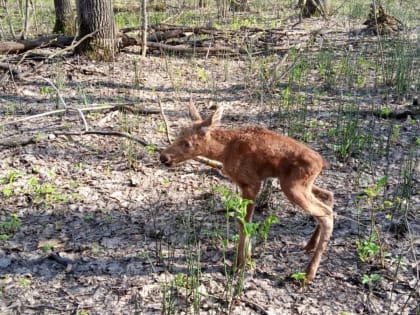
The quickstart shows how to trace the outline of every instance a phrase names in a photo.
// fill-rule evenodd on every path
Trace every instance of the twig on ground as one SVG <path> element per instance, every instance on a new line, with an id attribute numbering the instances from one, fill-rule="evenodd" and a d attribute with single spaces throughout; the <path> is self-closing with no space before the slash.
<path id="1" fill-rule="evenodd" d="M 169 143 L 173 143 L 172 142 L 170 138 L 169 131 L 169 126 L 167 118 L 164 112 L 163 107 L 161 101 L 159 97 L 157 97 L 157 100 L 159 104 L 160 110 L 160 112 L 164 121 L 165 126 L 165 130 L 167 138 Z"/>
<path id="2" fill-rule="evenodd" d="M 264 309 L 264 307 L 260 305 L 255 302 L 251 301 L 251 300 L 244 297 L 241 297 L 241 301 L 245 303 L 245 305 L 246 305 L 251 308 L 256 312 L 260 314 L 266 315 L 270 314 Z"/>
<path id="3" fill-rule="evenodd" d="M 104 110 L 108 109 L 113 110 L 122 110 L 122 109 L 130 111 L 134 113 L 151 114 L 157 114 L 160 112 L 157 110 L 150 110 L 142 109 L 134 110 L 129 107 L 127 107 L 133 103 L 128 104 L 108 105 L 98 105 L 82 108 L 77 109 L 83 111 L 89 111 Z M 41 117 L 53 115 L 70 111 L 75 111 L 76 109 L 72 108 L 65 108 L 67 109 L 62 109 L 50 111 L 34 115 L 9 122 L 1 123 L 0 126 L 1 127 L 8 125 L 11 125 L 30 120 L 36 119 Z"/>
<path id="4" fill-rule="evenodd" d="M 94 134 L 99 135 L 110 136 L 114 136 L 123 137 L 134 141 L 144 146 L 149 146 L 149 144 L 143 140 L 135 136 L 129 134 L 129 133 L 114 131 L 94 130 L 88 130 L 90 131 L 78 132 L 54 132 L 55 135 L 79 136 L 84 135 L 89 135 Z M 156 150 L 159 151 L 159 149 Z"/>
<path id="5" fill-rule="evenodd" d="M 63 105 L 65 109 L 70 110 L 72 110 L 78 112 L 79 116 L 80 116 L 83 123 L 85 132 L 89 130 L 88 125 L 84 115 L 82 111 L 78 108 L 68 108 L 64 100 L 61 95 L 59 90 L 52 81 L 47 78 L 46 78 L 39 76 L 39 78 L 45 81 L 51 85 L 51 86 L 56 92 L 58 96 L 60 101 Z"/>
<path id="6" fill-rule="evenodd" d="M 9 137 L 5 139 L 0 139 L 0 147 L 7 147 L 12 148 L 10 147 L 24 146 L 29 144 L 33 144 L 41 142 L 45 137 L 46 139 L 46 135 L 42 134 L 38 134 L 38 135 L 31 136 L 13 137 Z"/>

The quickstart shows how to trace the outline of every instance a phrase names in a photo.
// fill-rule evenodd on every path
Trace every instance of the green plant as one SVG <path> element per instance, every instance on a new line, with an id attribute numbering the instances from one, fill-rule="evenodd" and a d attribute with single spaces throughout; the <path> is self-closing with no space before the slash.
<path id="1" fill-rule="evenodd" d="M 1 184 L 7 183 L 7 185 L 2 188 L 3 197 L 8 198 L 12 196 L 14 191 L 13 187 L 13 183 L 15 182 L 17 175 L 18 177 L 18 172 L 12 170 L 3 178 L 1 178 L 0 183 Z"/>
<path id="2" fill-rule="evenodd" d="M 225 186 L 219 186 L 214 189 L 214 192 L 219 193 L 222 198 L 222 202 L 226 209 L 226 236 L 223 241 L 224 255 L 226 254 L 226 249 L 229 244 L 229 235 L 230 231 L 229 224 L 229 218 L 235 217 L 243 227 L 243 232 L 245 235 L 245 261 L 244 263 L 252 266 L 252 262 L 250 258 L 251 247 L 250 240 L 251 237 L 256 235 L 258 227 L 258 223 L 246 222 L 246 217 L 247 207 L 254 201 L 245 199 Z M 238 295 L 242 292 L 243 288 L 245 269 L 241 268 L 239 273 L 238 282 L 234 285 L 235 276 L 237 270 L 235 265 L 234 272 L 234 276 L 228 276 L 227 276 L 226 295 L 229 306 L 233 301 L 234 297 Z M 237 248 L 239 236 L 236 234 L 231 238 Z M 225 262 L 225 271 L 226 275 L 229 275 L 226 269 L 227 264 Z M 240 253 L 236 251 L 236 259 Z M 225 260 L 226 262 L 226 255 Z"/>
<path id="3" fill-rule="evenodd" d="M 6 220 L 6 221 L 0 223 L 0 229 L 5 232 L 8 233 L 13 233 L 17 232 L 20 228 L 22 223 L 21 220 L 16 213 L 12 213 Z"/>
<path id="4" fill-rule="evenodd" d="M 38 180 L 34 177 L 31 177 L 28 182 L 28 184 L 31 188 L 35 189 L 35 187 L 39 185 L 39 184 Z"/>
<path id="5" fill-rule="evenodd" d="M 2 192 L 5 198 L 8 198 L 12 196 L 13 194 L 13 189 L 11 185 L 9 185 L 4 187 L 3 186 Z"/>
<path id="6" fill-rule="evenodd" d="M 165 123 L 164 121 L 160 121 L 157 129 L 159 133 L 165 133 L 166 131 Z"/>
<path id="7" fill-rule="evenodd" d="M 271 227 L 271 225 L 277 223 L 278 221 L 277 217 L 274 215 L 270 215 L 269 217 L 265 219 L 262 225 L 259 230 L 259 234 L 263 239 L 265 243 L 267 241 L 268 233 Z"/>
<path id="8" fill-rule="evenodd" d="M 35 190 L 35 192 L 41 195 L 54 194 L 56 193 L 55 187 L 50 183 L 44 183 L 42 184 L 37 186 Z"/>
<path id="9" fill-rule="evenodd" d="M 373 273 L 375 274 L 366 275 L 368 274 L 366 274 L 362 276 L 362 282 L 363 284 L 367 284 L 370 287 L 375 283 L 383 280 L 383 277 L 381 275 Z"/>
<path id="10" fill-rule="evenodd" d="M 154 145 L 150 145 L 146 146 L 146 149 L 149 155 L 151 155 L 156 151 L 157 147 Z"/>
<path id="11" fill-rule="evenodd" d="M 359 259 L 363 262 L 367 262 L 372 261 L 375 257 L 380 256 L 381 264 L 384 268 L 385 264 L 385 258 L 386 254 L 383 248 L 382 243 L 380 237 L 380 228 L 376 222 L 376 212 L 381 211 L 384 204 L 389 204 L 386 199 L 375 208 L 374 203 L 379 194 L 383 188 L 385 188 L 388 181 L 388 177 L 384 176 L 378 180 L 375 184 L 369 187 L 364 190 L 364 196 L 359 196 L 357 201 L 357 205 L 360 206 L 361 200 L 365 201 L 367 205 L 369 210 L 370 224 L 370 230 L 367 239 L 362 239 L 359 235 L 359 239 L 356 242 L 358 253 Z M 358 211 L 358 219 L 360 215 L 360 208 Z"/>
<path id="12" fill-rule="evenodd" d="M 0 240 L 3 241 L 8 241 L 10 239 L 10 235 L 2 233 L 0 235 Z"/>
<path id="13" fill-rule="evenodd" d="M 291 278 L 295 280 L 296 281 L 303 282 L 301 283 L 305 284 L 307 279 L 306 277 L 306 273 L 304 272 L 295 272 L 291 274 Z"/>
<path id="14" fill-rule="evenodd" d="M 288 80 L 290 85 L 294 83 L 300 83 L 304 81 L 302 80 L 305 80 L 307 73 L 309 70 L 310 66 L 307 60 L 306 56 L 300 55 L 299 54 L 297 50 L 293 48 L 289 50 L 289 55 L 293 63 L 293 67 L 290 70 Z"/>
<path id="15" fill-rule="evenodd" d="M 380 192 L 381 189 L 385 187 L 388 181 L 388 177 L 387 176 L 383 176 L 385 177 L 380 178 L 374 185 L 365 189 L 364 192 L 369 198 L 373 198 L 377 197 Z"/>
<path id="16" fill-rule="evenodd" d="M 162 179 L 162 184 L 166 186 L 170 184 L 171 182 L 169 179 L 165 178 Z"/>
<path id="17" fill-rule="evenodd" d="M 48 252 L 52 250 L 54 248 L 54 244 L 50 243 L 46 243 L 41 246 L 41 250 L 44 252 Z"/>
<path id="18" fill-rule="evenodd" d="M 40 91 L 41 95 L 45 95 L 50 96 L 54 93 L 54 91 L 51 87 L 47 86 L 42 86 L 41 88 L 40 86 Z"/>
<path id="19" fill-rule="evenodd" d="M 17 280 L 20 286 L 25 287 L 29 286 L 31 283 L 32 282 L 31 279 L 24 277 L 19 277 L 21 276 L 17 277 Z"/>
<path id="20" fill-rule="evenodd" d="M 246 219 L 247 209 L 248 205 L 253 203 L 253 201 L 242 198 L 241 195 L 237 194 L 230 190 L 225 186 L 221 186 L 215 190 L 220 193 L 223 199 L 223 203 L 227 211 L 226 216 L 229 217 L 235 217 L 243 226 L 245 235 L 248 237 L 256 235 L 257 230 L 259 223 L 247 222 Z"/>
<path id="21" fill-rule="evenodd" d="M 334 65 L 333 61 L 335 60 L 335 55 L 333 51 L 329 49 L 325 49 L 327 50 L 321 50 L 318 55 L 318 70 L 321 78 L 325 81 L 328 86 L 329 87 L 334 85 L 335 81 Z"/>
<path id="22" fill-rule="evenodd" d="M 13 115 L 15 112 L 16 108 L 16 104 L 10 102 L 6 102 L 6 107 L 5 116 Z"/>
<path id="23" fill-rule="evenodd" d="M 7 176 L 6 179 L 7 183 L 11 184 L 15 181 L 17 174 L 18 173 L 14 171 L 10 171 Z"/>
<path id="24" fill-rule="evenodd" d="M 197 77 L 200 81 L 205 82 L 209 81 L 208 80 L 208 78 L 204 69 L 197 65 L 196 67 Z"/>
<path id="25" fill-rule="evenodd" d="M 75 164 L 74 163 L 73 168 L 76 170 L 81 170 L 85 167 L 84 166 L 83 162 L 79 162 Z"/>
<path id="26" fill-rule="evenodd" d="M 337 144 L 330 145 L 330 148 L 337 153 L 338 158 L 343 162 L 345 162 L 352 156 L 357 155 L 363 151 L 366 141 L 367 143 L 368 136 L 364 134 L 364 132 L 360 124 L 360 117 L 358 111 L 354 111 L 347 117 L 342 114 L 338 116 L 336 128 L 330 130 L 328 135 L 334 136 Z"/>
<path id="27" fill-rule="evenodd" d="M 356 244 L 358 249 L 358 254 L 359 258 L 362 262 L 366 262 L 370 259 L 374 258 L 379 252 L 380 251 L 380 247 L 377 243 L 377 235 L 373 234 L 369 236 L 369 239 L 361 241 L 362 240 L 356 240 Z"/>

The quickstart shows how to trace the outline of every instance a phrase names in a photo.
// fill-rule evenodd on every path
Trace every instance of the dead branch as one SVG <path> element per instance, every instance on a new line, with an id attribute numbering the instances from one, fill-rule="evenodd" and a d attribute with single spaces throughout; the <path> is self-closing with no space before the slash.
<path id="1" fill-rule="evenodd" d="M 158 114 L 161 112 L 158 110 L 149 109 L 141 108 L 133 108 L 132 103 L 128 104 L 108 105 L 99 105 L 90 107 L 80 108 L 76 111 L 83 111 L 81 112 L 89 111 L 93 111 L 108 110 L 112 111 L 116 110 L 121 111 L 128 111 L 134 114 L 144 115 L 153 114 Z M 77 109 L 71 108 L 62 109 L 46 112 L 19 119 L 14 121 L 2 123 L 1 122 L 0 127 L 3 127 L 7 125 L 11 125 L 26 121 L 32 120 L 46 116 L 49 116 L 63 113 L 71 111 L 75 111 Z"/>
<path id="2" fill-rule="evenodd" d="M 252 309 L 259 314 L 266 315 L 270 314 L 265 310 L 263 306 L 245 297 L 241 297 L 240 300 L 246 305 Z"/>
<path id="3" fill-rule="evenodd" d="M 224 54 L 228 53 L 234 55 L 239 54 L 239 51 L 226 46 L 204 47 L 188 47 L 184 45 L 171 46 L 166 44 L 150 42 L 148 45 L 149 49 L 162 50 L 171 52 L 186 53 L 192 54 L 193 53 L 208 53 L 213 55 Z"/>
<path id="4" fill-rule="evenodd" d="M 150 52 L 175 52 L 181 54 L 197 54 L 206 56 L 213 55 L 234 55 L 249 54 L 256 55 L 283 51 L 298 45 L 306 40 L 310 35 L 310 31 L 280 28 L 274 29 L 265 29 L 254 27 L 242 27 L 238 30 L 218 30 L 212 27 L 189 27 L 164 24 L 147 28 L 148 37 L 145 44 Z M 47 58 L 50 59 L 73 49 L 82 42 L 85 38 L 94 35 L 92 33 L 74 43 L 74 37 L 58 36 L 45 37 L 33 40 L 24 41 L 6 42 L 0 43 L 0 53 L 24 52 L 39 47 L 58 47 L 65 48 L 51 55 Z M 121 39 L 121 48 L 132 46 L 142 46 L 145 40 L 138 36 L 128 36 L 127 33 L 132 32 L 140 32 L 138 27 L 120 29 L 119 35 Z"/>
<path id="5" fill-rule="evenodd" d="M 160 99 L 158 96 L 157 100 L 159 104 L 160 110 L 160 112 L 162 116 L 165 126 L 165 130 L 168 142 L 171 143 L 172 143 L 171 138 L 170 140 L 169 130 L 169 126 L 167 118 L 164 112 L 162 104 Z"/>
<path id="6" fill-rule="evenodd" d="M 27 51 L 33 49 L 41 47 L 65 47 L 71 44 L 74 38 L 74 37 L 70 36 L 52 35 L 53 36 L 48 36 L 35 39 L 28 40 L 8 41 L 0 42 L 0 53 L 8 54 L 11 53 L 19 53 Z"/>
<path id="7" fill-rule="evenodd" d="M 72 110 L 78 112 L 79 116 L 80 116 L 82 121 L 84 125 L 85 131 L 88 131 L 88 127 L 87 122 L 82 111 L 78 108 L 68 108 L 58 89 L 52 81 L 47 78 L 42 77 L 38 77 L 48 83 L 49 83 L 56 92 L 59 98 L 65 109 Z"/>
<path id="8" fill-rule="evenodd" d="M 98 130 L 89 130 L 91 131 L 73 132 L 54 132 L 54 135 L 59 136 L 57 135 L 72 136 L 95 135 L 112 136 L 122 137 L 127 139 L 132 140 L 144 146 L 149 146 L 149 144 L 143 140 L 137 137 L 125 132 L 112 131 Z"/>
<path id="9" fill-rule="evenodd" d="M 28 145 L 31 144 L 35 144 L 40 142 L 44 140 L 47 136 L 48 135 L 42 134 L 41 133 L 34 136 L 25 136 L 11 137 L 4 139 L 0 139 L 0 147 L 4 147 L 9 148 Z"/>
<path id="10" fill-rule="evenodd" d="M 4 70 L 8 73 L 10 73 L 14 79 L 20 79 L 21 75 L 22 74 L 11 65 L 12 64 L 0 62 L 0 69 Z"/>

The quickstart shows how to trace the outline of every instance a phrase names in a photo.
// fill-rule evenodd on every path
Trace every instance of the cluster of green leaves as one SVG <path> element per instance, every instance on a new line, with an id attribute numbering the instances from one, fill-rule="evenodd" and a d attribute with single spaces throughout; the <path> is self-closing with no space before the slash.
<path id="1" fill-rule="evenodd" d="M 378 254 L 380 250 L 380 246 L 377 242 L 377 238 L 376 234 L 371 234 L 367 240 L 356 240 L 356 243 L 358 251 L 358 256 L 361 262 L 368 262 L 369 260 L 374 258 Z"/>
<path id="2" fill-rule="evenodd" d="M 18 232 L 21 227 L 22 223 L 21 220 L 15 212 L 7 217 L 5 221 L 1 221 L 0 224 L 0 240 L 5 241 L 9 239 L 11 235 L 17 232 Z"/>
<path id="3" fill-rule="evenodd" d="M 337 155 L 340 161 L 346 162 L 350 157 L 359 155 L 365 148 L 367 141 L 370 136 L 365 133 L 361 125 L 361 119 L 357 110 L 349 115 L 340 115 L 337 121 L 336 127 L 329 130 L 329 135 L 334 137 L 336 143 L 329 146 Z"/>
<path id="4" fill-rule="evenodd" d="M 19 194 L 23 193 L 31 195 L 35 204 L 42 204 L 46 205 L 59 202 L 67 202 L 72 199 L 77 199 L 80 197 L 76 194 L 65 194 L 60 192 L 54 182 L 56 175 L 53 171 L 49 170 L 47 173 L 50 180 L 41 183 L 36 176 L 32 176 L 25 182 L 25 178 L 28 174 L 11 169 L 6 176 L 0 179 L 1 191 L 3 197 L 7 199 Z M 34 173 L 39 171 L 34 167 Z M 20 178 L 19 182 L 16 181 Z"/>

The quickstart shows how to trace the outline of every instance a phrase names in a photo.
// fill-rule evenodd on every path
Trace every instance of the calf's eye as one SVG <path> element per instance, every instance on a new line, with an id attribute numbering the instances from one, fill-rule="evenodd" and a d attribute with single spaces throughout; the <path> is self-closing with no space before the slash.
<path id="1" fill-rule="evenodd" d="M 185 141 L 184 146 L 186 148 L 191 148 L 193 146 L 192 142 L 188 141 Z"/>

